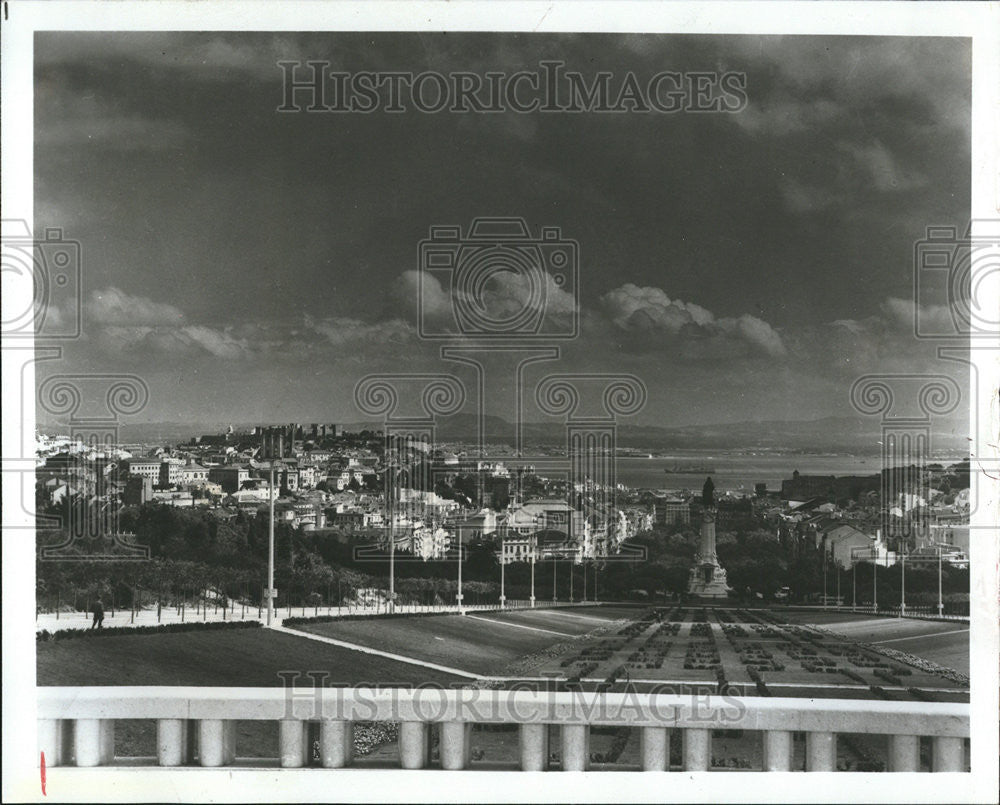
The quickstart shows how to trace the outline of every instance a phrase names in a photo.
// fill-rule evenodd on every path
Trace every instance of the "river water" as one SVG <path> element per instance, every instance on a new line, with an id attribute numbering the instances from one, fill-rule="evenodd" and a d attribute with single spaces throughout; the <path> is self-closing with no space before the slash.
<path id="1" fill-rule="evenodd" d="M 720 490 L 745 490 L 751 493 L 756 483 L 766 483 L 769 489 L 779 490 L 783 479 L 790 479 L 795 469 L 804 475 L 874 475 L 881 471 L 880 458 L 871 456 L 791 454 L 772 453 L 753 455 L 717 453 L 706 451 L 666 457 L 660 456 L 653 458 L 619 457 L 616 464 L 617 482 L 633 488 L 678 489 L 700 490 L 708 474 L 712 476 L 716 488 Z M 664 469 L 680 469 L 683 471 L 666 473 Z M 708 467 L 715 471 L 707 472 Z"/>

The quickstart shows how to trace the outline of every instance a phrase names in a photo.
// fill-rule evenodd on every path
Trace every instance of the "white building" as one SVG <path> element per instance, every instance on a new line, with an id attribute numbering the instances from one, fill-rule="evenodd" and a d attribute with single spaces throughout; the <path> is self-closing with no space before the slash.
<path id="1" fill-rule="evenodd" d="M 122 462 L 122 464 L 130 476 L 144 477 L 149 478 L 155 483 L 159 482 L 161 462 L 159 458 L 152 459 L 140 458 L 133 458 Z"/>
<path id="2" fill-rule="evenodd" d="M 195 504 L 192 494 L 187 491 L 153 491 L 150 500 L 152 502 L 177 507 L 191 507 Z"/>
<path id="3" fill-rule="evenodd" d="M 180 483 L 184 485 L 199 485 L 207 482 L 209 472 L 207 468 L 195 462 L 191 462 L 182 467 L 180 475 L 181 475 Z"/>
<path id="4" fill-rule="evenodd" d="M 268 503 L 272 497 L 277 501 L 280 489 L 277 486 L 270 490 L 266 484 L 261 484 L 257 488 L 238 490 L 230 494 L 229 498 L 237 505 L 253 503 Z"/>
<path id="5" fill-rule="evenodd" d="M 185 463 L 182 459 L 170 457 L 165 457 L 160 460 L 159 477 L 158 481 L 160 486 L 177 486 L 183 483 Z"/>

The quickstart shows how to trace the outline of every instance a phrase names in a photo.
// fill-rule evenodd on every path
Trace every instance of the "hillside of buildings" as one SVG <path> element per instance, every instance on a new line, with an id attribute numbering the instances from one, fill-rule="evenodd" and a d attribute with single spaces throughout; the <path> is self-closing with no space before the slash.
<path id="1" fill-rule="evenodd" d="M 39 541 L 51 550 L 38 562 L 39 606 L 80 608 L 100 594 L 123 604 L 228 598 L 259 607 L 265 586 L 269 525 L 273 510 L 276 552 L 275 581 L 281 606 L 386 600 L 392 559 L 395 596 L 401 603 L 452 603 L 458 592 L 460 558 L 465 603 L 496 601 L 502 578 L 507 598 L 529 598 L 533 575 L 538 596 L 581 597 L 587 584 L 606 600 L 667 600 L 684 594 L 696 557 L 704 506 L 693 490 L 636 489 L 481 459 L 414 441 L 388 442 L 375 431 L 348 432 L 340 425 L 279 425 L 206 434 L 172 444 L 86 445 L 62 436 L 39 436 L 36 481 Z M 943 594 L 968 594 L 969 468 L 968 461 L 897 469 L 865 476 L 819 476 L 791 472 L 779 489 L 724 490 L 717 502 L 717 548 L 733 596 L 769 600 L 777 596 L 801 600 L 853 586 L 887 604 L 899 598 L 904 556 L 909 596 L 935 593 L 940 564 Z M 152 562 L 113 561 L 132 544 Z M 82 558 L 97 552 L 103 562 L 51 562 L 51 557 Z"/>

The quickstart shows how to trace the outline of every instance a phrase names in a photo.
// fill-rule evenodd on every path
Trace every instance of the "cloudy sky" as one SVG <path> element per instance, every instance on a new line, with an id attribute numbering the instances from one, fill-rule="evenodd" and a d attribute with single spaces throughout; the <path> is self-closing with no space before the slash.
<path id="1" fill-rule="evenodd" d="M 969 47 L 966 40 L 909 38 L 432 34 L 39 34 L 36 39 L 35 229 L 57 225 L 83 245 L 84 337 L 39 371 L 135 372 L 150 384 L 151 403 L 139 418 L 152 421 L 359 421 L 352 390 L 359 377 L 375 371 L 467 371 L 440 358 L 440 344 L 417 338 L 416 285 L 419 243 L 434 224 L 466 225 L 476 216 L 522 216 L 534 232 L 551 225 L 580 244 L 578 289 L 549 289 L 550 315 L 578 315 L 580 336 L 563 344 L 560 362 L 536 365 L 537 373 L 628 371 L 646 382 L 650 401 L 633 421 L 664 426 L 749 420 L 808 419 L 851 413 L 848 391 L 855 378 L 872 371 L 954 371 L 934 360 L 933 346 L 913 339 L 913 246 L 929 225 L 964 226 L 969 214 Z M 553 58 L 588 76 L 602 70 L 648 77 L 662 71 L 745 72 L 748 107 L 734 114 L 385 114 L 280 114 L 283 60 L 326 59 L 338 70 L 514 72 Z M 502 312 L 524 303 L 524 288 L 508 274 L 486 288 L 491 306 Z M 446 282 L 424 287 L 425 312 L 442 328 L 455 297 Z"/>

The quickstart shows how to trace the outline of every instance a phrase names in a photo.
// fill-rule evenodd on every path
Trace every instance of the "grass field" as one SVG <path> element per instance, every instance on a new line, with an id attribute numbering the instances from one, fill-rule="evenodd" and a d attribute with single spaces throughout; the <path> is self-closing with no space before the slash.
<path id="1" fill-rule="evenodd" d="M 794 612 L 786 615 L 790 622 L 816 625 L 836 632 L 849 638 L 887 646 L 916 655 L 968 674 L 970 661 L 969 623 L 957 621 L 938 621 L 854 615 L 850 613 L 810 613 Z"/>
<path id="2" fill-rule="evenodd" d="M 84 638 L 37 643 L 37 684 L 73 686 L 128 685 L 259 687 L 282 686 L 280 671 L 327 671 L 329 683 L 355 684 L 374 681 L 403 685 L 432 681 L 444 685 L 467 680 L 431 669 L 364 654 L 361 662 L 358 652 L 264 629 Z"/>
<path id="3" fill-rule="evenodd" d="M 503 674 L 505 668 L 520 659 L 624 618 L 633 617 L 642 610 L 609 607 L 564 610 L 544 610 L 429 617 L 347 621 L 310 624 L 297 627 L 301 631 L 338 639 L 484 675 Z M 527 673 L 529 669 L 521 668 L 520 673 Z"/>

